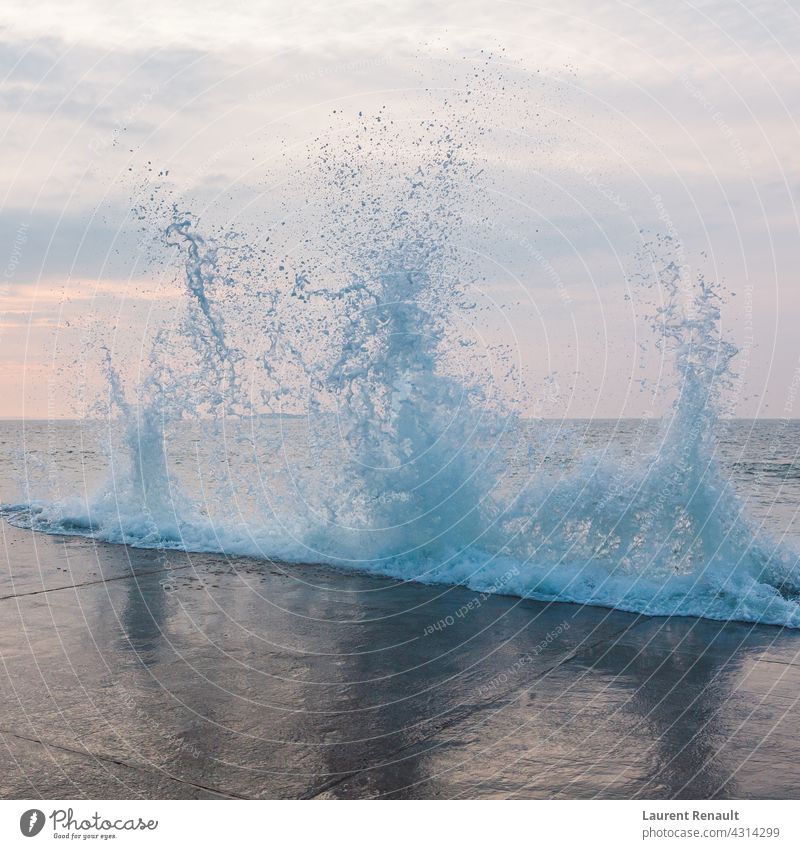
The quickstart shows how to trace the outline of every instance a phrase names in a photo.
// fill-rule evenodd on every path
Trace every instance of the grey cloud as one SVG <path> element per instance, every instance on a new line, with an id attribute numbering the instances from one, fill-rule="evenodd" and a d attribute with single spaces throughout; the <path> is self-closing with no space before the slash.
<path id="1" fill-rule="evenodd" d="M 92 279 L 99 278 L 129 278 L 135 276 L 137 269 L 144 259 L 137 240 L 138 233 L 134 222 L 120 215 L 118 226 L 85 213 L 60 214 L 50 211 L 32 211 L 24 209 L 5 209 L 0 212 L 0 258 L 6 266 L 5 278 L 8 283 L 27 284 L 41 280 L 65 280 L 69 276 Z"/>

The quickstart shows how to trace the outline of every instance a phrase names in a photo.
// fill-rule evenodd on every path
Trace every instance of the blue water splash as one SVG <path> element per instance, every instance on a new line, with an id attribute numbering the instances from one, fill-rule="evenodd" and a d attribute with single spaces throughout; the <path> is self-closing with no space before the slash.
<path id="1" fill-rule="evenodd" d="M 457 376 L 443 362 L 452 352 L 452 319 L 475 275 L 468 252 L 458 245 L 463 212 L 479 169 L 448 128 L 439 128 L 411 176 L 380 173 L 380 163 L 321 158 L 317 248 L 307 244 L 308 257 L 267 254 L 262 265 L 241 279 L 224 268 L 219 246 L 200 234 L 190 215 L 176 212 L 165 230 L 166 242 L 181 251 L 187 308 L 177 338 L 158 337 L 145 381 L 130 402 L 112 362 L 106 363 L 112 410 L 124 430 L 120 454 L 111 456 L 111 478 L 90 500 L 8 506 L 2 512 L 14 524 L 50 533 L 79 534 L 110 542 L 330 564 L 415 581 L 446 583 L 533 598 L 586 603 L 657 615 L 690 615 L 800 627 L 800 581 L 796 553 L 757 533 L 715 459 L 715 434 L 737 349 L 720 334 L 721 289 L 701 278 L 689 287 L 671 258 L 656 256 L 650 282 L 664 297 L 653 317 L 653 335 L 675 365 L 675 402 L 661 426 L 656 448 L 622 462 L 589 452 L 568 469 L 548 470 L 534 454 L 521 486 L 507 486 L 508 445 L 522 426 L 512 407 L 497 406 L 491 383 Z M 262 455 L 281 450 L 276 419 L 262 416 L 291 401 L 305 405 L 311 461 L 293 474 L 289 493 L 274 486 Z M 201 491 L 187 492 L 171 467 L 167 446 L 177 422 L 194 418 L 219 465 Z M 228 451 L 226 419 L 250 420 L 252 455 Z M 189 364 L 175 353 L 179 341 L 194 355 Z"/>

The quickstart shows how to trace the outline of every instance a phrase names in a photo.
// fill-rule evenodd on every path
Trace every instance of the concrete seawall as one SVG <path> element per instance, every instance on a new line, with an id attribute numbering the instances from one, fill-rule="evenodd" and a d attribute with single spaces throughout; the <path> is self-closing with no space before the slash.
<path id="1" fill-rule="evenodd" d="M 705 620 L 651 618 L 598 608 L 487 596 L 466 589 L 405 584 L 322 568 L 143 550 L 33 534 L 1 523 L 0 593 L 0 795 L 6 798 L 364 798 L 800 798 L 800 631 Z"/>

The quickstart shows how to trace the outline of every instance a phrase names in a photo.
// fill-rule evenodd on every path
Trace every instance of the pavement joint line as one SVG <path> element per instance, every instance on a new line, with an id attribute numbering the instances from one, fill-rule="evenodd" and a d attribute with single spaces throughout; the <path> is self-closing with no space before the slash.
<path id="1" fill-rule="evenodd" d="M 192 568 L 195 564 L 187 564 L 180 566 L 172 566 L 159 569 L 146 570 L 138 572 L 134 571 L 129 574 L 114 577 L 102 578 L 73 584 L 28 591 L 15 594 L 0 596 L 0 602 L 8 600 L 16 599 L 43 594 L 91 586 L 101 584 L 125 580 L 168 572 L 172 572 Z"/>
<path id="2" fill-rule="evenodd" d="M 78 756 L 85 759 L 94 759 L 146 773 L 161 773 L 170 780 L 210 792 L 225 797 L 239 799 L 246 799 L 247 797 L 206 785 L 201 784 L 178 777 L 157 768 L 153 769 L 145 765 L 125 761 L 106 755 L 90 751 L 87 749 L 81 750 L 39 738 L 32 737 L 7 729 L 0 727 L 0 734 L 48 748 L 54 749 Z"/>
<path id="3" fill-rule="evenodd" d="M 781 665 L 793 667 L 800 667 L 800 661 L 796 662 L 792 661 L 787 661 L 774 659 L 758 658 L 754 658 L 756 663 L 764 663 Z"/>

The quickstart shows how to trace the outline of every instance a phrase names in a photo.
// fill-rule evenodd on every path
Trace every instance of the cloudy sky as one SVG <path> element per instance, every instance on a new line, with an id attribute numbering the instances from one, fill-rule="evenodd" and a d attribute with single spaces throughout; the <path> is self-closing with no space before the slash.
<path id="1" fill-rule="evenodd" d="M 348 117 L 385 108 L 399 121 L 424 120 L 490 56 L 518 100 L 492 93 L 484 77 L 481 119 L 498 129 L 480 150 L 504 223 L 484 231 L 479 250 L 496 269 L 494 303 L 511 305 L 514 344 L 535 381 L 557 375 L 551 415 L 641 415 L 645 401 L 633 391 L 638 325 L 625 298 L 625 278 L 645 232 L 670 234 L 690 271 L 722 280 L 732 293 L 723 313 L 724 329 L 741 348 L 734 412 L 740 415 L 793 416 L 800 354 L 799 219 L 800 12 L 787 1 L 562 2 L 283 2 L 118 2 L 8 0 L 0 5 L 0 118 L 3 203 L 0 212 L 0 417 L 74 415 L 73 380 L 98 326 L 111 327 L 132 346 L 180 297 L 167 268 L 162 275 L 143 246 L 151 226 L 131 212 L 153 186 L 186 208 L 222 223 L 250 208 L 268 216 L 279 186 L 282 208 L 303 203 L 303 159 L 315 139 L 347 135 Z"/>

